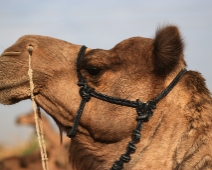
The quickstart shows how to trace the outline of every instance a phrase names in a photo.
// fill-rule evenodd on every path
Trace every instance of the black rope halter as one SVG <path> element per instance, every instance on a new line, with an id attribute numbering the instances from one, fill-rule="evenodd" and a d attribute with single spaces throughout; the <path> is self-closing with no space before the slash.
<path id="1" fill-rule="evenodd" d="M 126 150 L 126 152 L 120 156 L 119 160 L 114 162 L 114 163 L 110 170 L 121 170 L 123 167 L 123 163 L 127 163 L 131 160 L 131 156 L 130 155 L 135 152 L 136 148 L 135 144 L 137 144 L 140 140 L 141 136 L 140 131 L 141 131 L 143 122 L 145 122 L 149 120 L 149 119 L 153 114 L 154 109 L 156 109 L 156 104 L 168 94 L 179 81 L 186 72 L 187 71 L 186 69 L 182 69 L 178 74 L 166 88 L 154 99 L 147 102 L 146 103 L 142 102 L 138 99 L 136 101 L 132 101 L 125 99 L 118 98 L 102 94 L 97 92 L 87 84 L 87 82 L 81 74 L 79 65 L 87 47 L 83 46 L 82 46 L 80 50 L 78 55 L 76 67 L 77 67 L 78 85 L 80 88 L 79 92 L 82 98 L 74 123 L 74 124 L 71 130 L 68 134 L 67 136 L 71 138 L 75 136 L 85 105 L 90 99 L 92 97 L 94 97 L 107 102 L 114 104 L 131 107 L 136 109 L 137 115 L 138 115 L 136 119 L 137 121 L 137 125 L 135 129 L 133 130 L 132 135 L 132 139 L 128 144 Z"/>

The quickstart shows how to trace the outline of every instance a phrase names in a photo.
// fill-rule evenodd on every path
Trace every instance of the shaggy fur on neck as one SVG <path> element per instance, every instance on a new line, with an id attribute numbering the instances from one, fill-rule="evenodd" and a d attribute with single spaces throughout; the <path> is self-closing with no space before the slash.
<path id="1" fill-rule="evenodd" d="M 70 153 L 70 158 L 69 156 L 70 162 L 75 169 L 80 170 L 108 170 L 104 168 L 103 169 L 104 161 L 101 157 L 99 157 L 96 155 L 91 153 L 94 152 L 95 154 L 95 151 L 92 151 L 87 147 L 86 146 L 86 145 L 81 143 L 78 139 L 74 140 L 76 139 L 72 140 L 69 151 Z M 88 145 L 89 147 L 89 144 Z"/>

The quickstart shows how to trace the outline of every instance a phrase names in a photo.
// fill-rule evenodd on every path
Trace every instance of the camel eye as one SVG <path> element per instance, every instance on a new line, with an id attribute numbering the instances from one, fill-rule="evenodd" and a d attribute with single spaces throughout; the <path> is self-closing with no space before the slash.
<path id="1" fill-rule="evenodd" d="M 87 68 L 86 71 L 92 76 L 96 76 L 100 74 L 102 70 L 103 69 L 101 69 L 97 67 L 89 67 L 91 68 Z"/>

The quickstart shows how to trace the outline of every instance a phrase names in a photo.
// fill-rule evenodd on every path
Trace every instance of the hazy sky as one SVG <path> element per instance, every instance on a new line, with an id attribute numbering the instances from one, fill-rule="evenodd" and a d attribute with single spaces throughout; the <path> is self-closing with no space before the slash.
<path id="1" fill-rule="evenodd" d="M 77 1 L 69 0 L 64 1 L 48 0 L 0 0 L 0 54 L 20 37 L 27 34 L 36 34 L 49 36 L 65 40 L 77 44 L 85 45 L 91 48 L 102 48 L 107 49 L 111 48 L 116 44 L 124 39 L 135 36 L 149 37 L 153 39 L 157 26 L 165 24 L 174 24 L 179 26 L 186 45 L 185 52 L 185 57 L 189 69 L 200 71 L 207 80 L 208 87 L 212 92 L 212 75 L 211 71 L 212 51 L 212 0 L 194 0 L 190 1 L 186 0 L 133 0 L 109 0 L 105 1 L 81 0 Z M 18 115 L 28 112 L 32 109 L 30 101 L 25 101 L 12 106 L 6 106 L 0 105 L 0 144 L 16 144 L 26 139 L 32 132 L 31 128 L 24 126 L 16 126 L 15 120 Z"/>

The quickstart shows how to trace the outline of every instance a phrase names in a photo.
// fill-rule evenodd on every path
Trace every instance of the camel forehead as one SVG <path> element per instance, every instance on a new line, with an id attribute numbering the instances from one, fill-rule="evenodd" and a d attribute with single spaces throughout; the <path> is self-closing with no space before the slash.
<path id="1" fill-rule="evenodd" d="M 138 51 L 142 51 L 145 47 L 149 49 L 150 45 L 151 47 L 153 43 L 153 39 L 141 37 L 134 37 L 123 40 L 114 46 L 114 47 L 109 50 L 100 49 L 96 49 L 92 50 L 87 53 L 89 55 L 86 57 L 92 56 L 93 60 L 96 56 L 97 58 L 100 57 L 105 56 L 107 55 L 111 57 L 111 55 L 117 53 L 121 52 L 125 53 L 125 52 L 133 54 L 135 51 L 136 53 L 135 48 Z"/>
<path id="2" fill-rule="evenodd" d="M 141 46 L 141 45 L 143 46 L 147 46 L 152 44 L 153 40 L 153 39 L 141 37 L 131 37 L 133 38 L 129 38 L 124 40 L 120 42 L 113 48 L 111 49 L 124 49 L 128 48 L 137 47 L 138 45 Z"/>
<path id="3" fill-rule="evenodd" d="M 113 61 L 117 63 L 118 61 L 116 60 L 125 59 L 133 59 L 132 56 L 142 56 L 143 53 L 151 52 L 153 44 L 153 39 L 141 37 L 133 37 L 124 40 L 115 45 L 114 47 L 109 50 L 99 49 L 94 49 L 90 51 L 86 54 L 86 58 L 87 60 L 92 59 L 88 62 L 94 62 L 95 64 L 95 61 L 102 62 L 107 61 L 108 58 L 110 60 L 109 63 L 113 62 Z"/>

